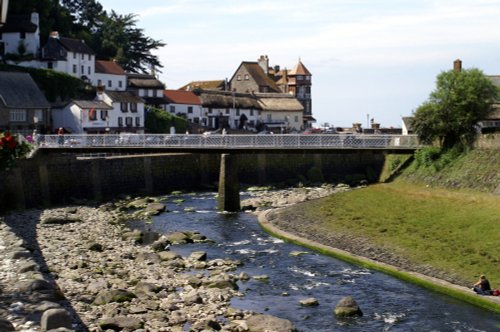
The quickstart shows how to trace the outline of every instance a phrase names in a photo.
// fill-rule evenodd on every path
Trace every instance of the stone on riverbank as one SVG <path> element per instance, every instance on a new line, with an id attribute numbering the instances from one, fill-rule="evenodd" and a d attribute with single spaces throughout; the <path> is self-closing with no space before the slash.
<path id="1" fill-rule="evenodd" d="M 106 290 L 99 292 L 94 300 L 93 304 L 98 305 L 102 305 L 107 304 L 113 302 L 117 302 L 119 303 L 131 301 L 132 299 L 138 297 L 134 293 L 121 289 L 115 289 L 111 290 Z"/>
<path id="2" fill-rule="evenodd" d="M 338 302 L 334 311 L 335 315 L 338 317 L 362 316 L 363 314 L 358 305 L 356 301 L 350 296 L 342 298 L 339 302 Z"/>
<path id="3" fill-rule="evenodd" d="M 72 329 L 72 320 L 70 314 L 64 309 L 60 309 L 54 308 L 56 309 L 49 309 L 44 312 L 41 319 L 41 330 L 46 331 L 59 328 L 63 328 Z"/>
<path id="4" fill-rule="evenodd" d="M 116 316 L 114 317 L 107 318 L 100 320 L 99 325 L 102 330 L 109 330 L 120 331 L 124 330 L 129 331 L 133 331 L 142 328 L 144 324 L 142 321 L 136 318 L 124 316 Z"/>
<path id="5" fill-rule="evenodd" d="M 248 318 L 246 323 L 248 327 L 248 332 L 264 332 L 268 331 L 279 332 L 293 332 L 297 331 L 292 323 L 289 320 L 278 318 L 270 315 L 258 314 L 252 316 Z"/>

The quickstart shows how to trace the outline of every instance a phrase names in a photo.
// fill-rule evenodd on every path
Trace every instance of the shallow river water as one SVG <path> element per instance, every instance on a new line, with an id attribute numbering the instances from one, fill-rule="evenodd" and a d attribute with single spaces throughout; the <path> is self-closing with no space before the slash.
<path id="1" fill-rule="evenodd" d="M 434 293 L 383 274 L 358 267 L 333 258 L 317 254 L 268 235 L 258 225 L 256 216 L 248 213 L 224 214 L 217 212 L 214 193 L 200 193 L 193 195 L 166 196 L 164 202 L 170 212 L 154 217 L 151 230 L 163 233 L 174 231 L 198 231 L 215 242 L 172 246 L 172 250 L 186 257 L 193 251 L 206 250 L 209 259 L 223 258 L 238 259 L 245 263 L 235 273 L 245 272 L 252 276 L 268 275 L 269 281 L 252 280 L 238 283 L 245 297 L 232 299 L 233 307 L 264 313 L 291 320 L 300 331 L 500 331 L 500 315 L 470 305 L 446 296 Z M 341 298 L 350 295 L 357 301 L 364 315 L 354 319 L 337 319 L 333 314 L 334 307 Z M 301 307 L 299 301 L 310 297 L 318 299 L 319 305 L 315 307 Z M 294 251 L 309 251 L 308 255 L 293 256 L 289 254 Z"/>

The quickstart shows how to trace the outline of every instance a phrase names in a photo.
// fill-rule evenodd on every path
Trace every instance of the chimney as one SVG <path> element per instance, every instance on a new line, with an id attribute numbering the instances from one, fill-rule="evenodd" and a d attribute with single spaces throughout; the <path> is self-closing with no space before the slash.
<path id="1" fill-rule="evenodd" d="M 258 61 L 259 66 L 263 69 L 264 72 L 267 76 L 269 73 L 269 60 L 267 55 L 261 55 Z"/>
<path id="2" fill-rule="evenodd" d="M 105 90 L 105 86 L 103 85 L 98 85 L 96 88 L 96 94 L 97 100 L 103 100 L 103 94 Z"/>
<path id="3" fill-rule="evenodd" d="M 456 59 L 453 64 L 453 70 L 456 72 L 461 72 L 462 68 L 462 61 L 460 59 Z"/>
<path id="4" fill-rule="evenodd" d="M 49 35 L 49 38 L 52 38 L 59 39 L 59 35 L 58 31 L 51 31 Z"/>

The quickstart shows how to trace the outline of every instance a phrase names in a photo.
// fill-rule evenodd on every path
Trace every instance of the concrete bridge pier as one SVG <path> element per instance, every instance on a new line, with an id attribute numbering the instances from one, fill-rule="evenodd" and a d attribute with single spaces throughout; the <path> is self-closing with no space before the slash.
<path id="1" fill-rule="evenodd" d="M 221 156 L 219 180 L 218 197 L 218 209 L 222 211 L 235 212 L 240 211 L 240 206 L 239 183 L 237 171 L 237 166 L 235 157 L 228 154 L 222 154 Z"/>

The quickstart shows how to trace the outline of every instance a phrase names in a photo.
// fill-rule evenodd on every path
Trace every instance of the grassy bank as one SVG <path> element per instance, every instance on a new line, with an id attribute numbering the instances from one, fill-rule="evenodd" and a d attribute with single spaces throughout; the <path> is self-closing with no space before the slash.
<path id="1" fill-rule="evenodd" d="M 333 232 L 354 232 L 358 235 L 367 238 L 376 245 L 385 247 L 409 259 L 416 264 L 426 264 L 455 275 L 473 283 L 481 273 L 486 274 L 495 285 L 500 286 L 500 197 L 482 193 L 452 191 L 401 182 L 387 184 L 378 184 L 367 188 L 334 195 L 304 206 L 307 215 L 322 221 L 324 227 Z"/>

